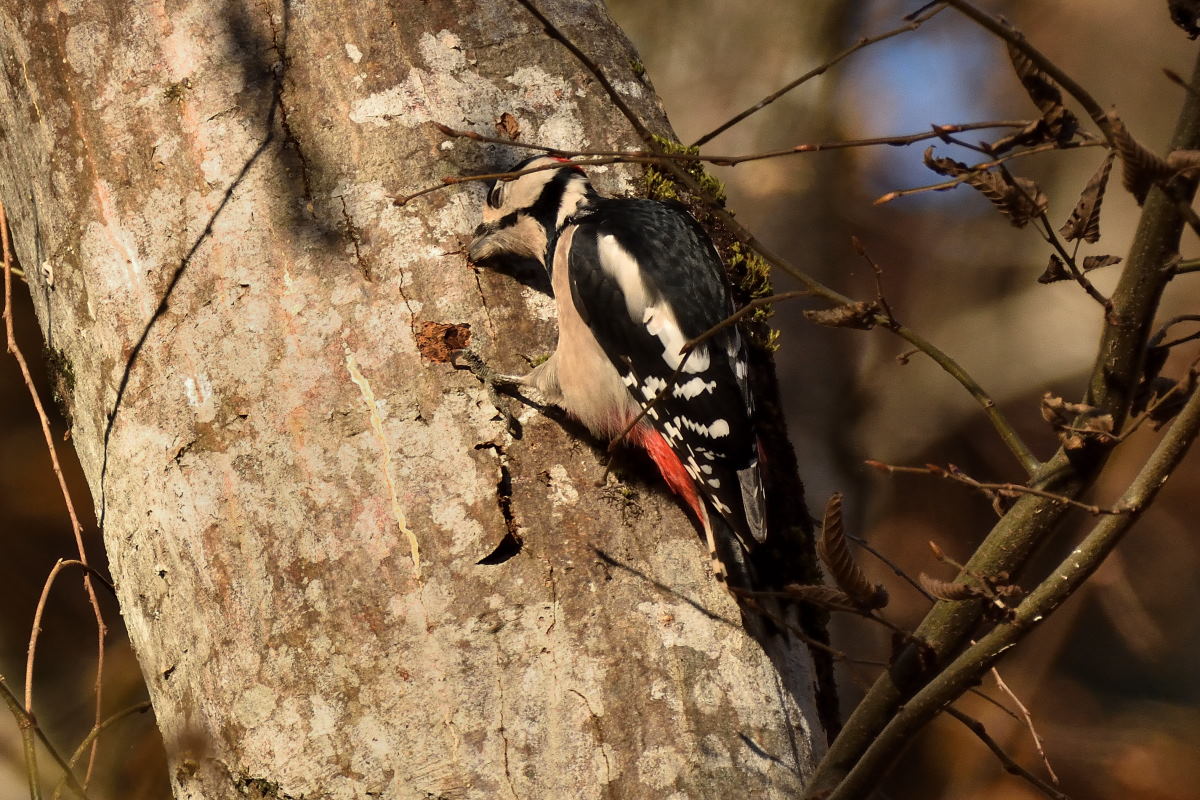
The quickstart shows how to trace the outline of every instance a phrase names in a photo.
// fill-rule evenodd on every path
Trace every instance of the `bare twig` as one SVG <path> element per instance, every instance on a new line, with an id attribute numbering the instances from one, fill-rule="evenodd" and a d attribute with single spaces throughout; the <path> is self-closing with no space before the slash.
<path id="1" fill-rule="evenodd" d="M 527 173 L 573 165 L 590 166 L 617 163 L 662 164 L 670 162 L 705 162 L 720 166 L 734 166 L 741 163 L 830 150 L 877 146 L 902 146 L 936 138 L 943 138 L 947 133 L 1005 127 L 1025 127 L 1028 121 L 989 121 L 983 122 L 932 126 L 931 130 L 907 134 L 794 145 L 788 148 L 740 155 L 720 155 L 635 149 L 622 151 L 565 149 L 489 136 L 472 131 L 452 128 L 435 121 L 434 126 L 445 135 L 485 143 L 501 144 L 512 147 L 540 152 L 567 159 L 567 162 L 525 169 L 518 171 L 451 176 L 443 177 L 439 183 L 421 189 L 411 194 L 391 198 L 396 206 L 402 206 L 416 198 L 453 185 L 475 181 L 511 179 Z"/>
<path id="2" fill-rule="evenodd" d="M 813 78 L 822 74 L 849 56 L 869 46 L 902 34 L 917 30 L 921 25 L 944 9 L 944 5 L 939 1 L 923 10 L 918 15 L 906 20 L 906 24 L 880 34 L 861 38 L 852 45 L 821 65 L 809 71 L 728 120 L 696 140 L 691 146 L 699 147 L 740 122 L 774 102 L 787 93 Z"/>
<path id="3" fill-rule="evenodd" d="M 794 624 L 776 614 L 759 603 L 757 598 L 770 595 L 766 593 L 748 591 L 742 588 L 734 586 L 729 586 L 729 591 L 751 608 L 781 627 L 786 629 L 807 645 L 823 651 L 830 655 L 833 659 L 848 663 L 886 668 L 888 663 L 855 658 L 813 637 Z M 786 593 L 776 593 L 780 595 L 786 595 Z"/>
<path id="4" fill-rule="evenodd" d="M 899 577 L 908 583 L 928 600 L 933 602 L 934 598 L 912 577 L 894 562 L 878 550 L 869 544 L 866 540 L 855 536 L 850 535 L 846 537 L 887 566 Z"/>
<path id="5" fill-rule="evenodd" d="M 17 722 L 22 734 L 26 754 L 31 800 L 40 800 L 41 792 L 37 777 L 36 761 L 33 756 L 35 749 L 34 739 L 41 743 L 54 761 L 62 770 L 68 786 L 78 797 L 87 800 L 87 793 L 74 774 L 71 768 L 48 740 L 31 713 L 23 708 L 20 701 L 10 688 L 4 676 L 0 674 L 0 694 Z"/>
<path id="6" fill-rule="evenodd" d="M 111 715 L 99 724 L 93 727 L 81 742 L 67 762 L 72 768 L 85 751 L 99 736 L 106 729 L 117 722 L 131 715 L 148 711 L 152 708 L 151 702 L 146 700 L 127 707 Z M 57 800 L 67 780 L 67 775 L 63 776 L 52 795 L 52 800 Z"/>
<path id="7" fill-rule="evenodd" d="M 648 144 L 652 144 L 653 136 L 616 90 L 596 64 L 587 56 L 547 18 L 542 14 L 530 0 L 518 0 L 542 25 L 548 35 L 563 45 L 589 70 L 609 95 L 613 102 L 630 123 L 640 138 Z"/>
<path id="8" fill-rule="evenodd" d="M 1125 492 L 1118 505 L 1130 509 L 1129 513 L 1103 517 L 1064 561 L 1017 606 L 1010 620 L 1002 622 L 961 653 L 903 705 L 873 739 L 829 796 L 827 800 L 845 800 L 861 797 L 891 763 L 896 752 L 930 719 L 978 680 L 1003 654 L 1041 624 L 1090 577 L 1151 503 L 1173 473 L 1200 433 L 1200 392 L 1192 394 L 1181 412 Z"/>
<path id="9" fill-rule="evenodd" d="M 1069 796 L 1065 794 L 1050 784 L 1034 775 L 1015 761 L 1003 749 L 987 732 L 985 726 L 979 721 L 951 706 L 946 706 L 945 712 L 962 723 L 988 747 L 1001 763 L 1007 772 L 1023 779 L 1036 789 L 1054 800 L 1070 800 Z"/>
<path id="10" fill-rule="evenodd" d="M 58 481 L 70 520 L 80 561 L 87 566 L 88 560 L 83 538 L 83 530 L 78 518 L 60 463 L 49 420 L 41 401 L 24 357 L 15 339 L 11 298 L 12 270 L 10 243 L 10 235 L 5 206 L 0 202 L 0 245 L 2 243 L 4 280 L 4 319 L 8 351 L 17 362 L 39 419 L 54 473 Z M 91 573 L 85 571 L 83 577 L 84 587 L 94 614 L 97 630 L 97 664 L 94 685 L 94 697 L 95 723 L 101 720 L 103 677 L 107 628 L 92 581 Z M 89 759 L 86 782 L 94 767 L 96 750 L 93 746 Z M 26 711 L 32 712 L 31 706 L 27 706 Z"/>
<path id="11" fill-rule="evenodd" d="M 34 666 L 38 639 L 41 631 L 41 626 L 45 605 L 51 588 L 59 572 L 68 567 L 78 567 L 98 580 L 111 591 L 114 591 L 112 586 L 100 573 L 81 561 L 59 559 L 47 576 L 35 610 L 33 623 L 27 649 L 24 701 L 26 710 L 30 710 L 32 706 Z"/>
<path id="12" fill-rule="evenodd" d="M 1117 515 L 1130 513 L 1132 509 L 1119 507 L 1106 507 L 1081 502 L 1070 497 L 1021 484 L 1009 483 L 995 483 L 979 481 L 964 473 L 953 465 L 945 468 L 931 464 L 923 467 L 899 466 L 869 459 L 864 462 L 869 466 L 891 474 L 896 473 L 926 475 L 948 479 L 978 490 L 993 498 L 997 495 L 1004 496 L 1013 496 L 1019 494 L 1027 494 L 1048 499 L 1058 503 L 1082 509 L 1094 515 Z"/>
<path id="13" fill-rule="evenodd" d="M 1034 725 L 1031 714 L 1026 706 L 1006 683 L 1001 676 L 997 668 L 993 667 L 991 673 L 999 689 L 1011 699 L 1019 709 L 1021 717 L 1030 733 L 1032 740 L 1052 783 L 1057 787 L 1060 783 L 1059 778 L 1052 767 L 1045 752 L 1042 738 L 1037 731 Z"/>
<path id="14" fill-rule="evenodd" d="M 931 191 L 945 191 L 956 187 L 968 181 L 975 175 L 997 167 L 1010 161 L 1032 155 L 1054 151 L 1099 146 L 1097 140 L 1065 143 L 1050 142 L 1011 152 L 970 166 L 969 171 L 943 182 L 887 192 L 874 200 L 873 205 L 882 205 L 904 197 Z M 956 140 L 955 143 L 965 147 L 978 148 Z"/>

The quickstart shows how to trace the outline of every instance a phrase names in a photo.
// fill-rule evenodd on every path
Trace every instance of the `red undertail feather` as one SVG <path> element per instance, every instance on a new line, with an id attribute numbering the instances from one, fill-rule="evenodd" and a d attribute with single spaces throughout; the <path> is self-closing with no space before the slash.
<path id="1" fill-rule="evenodd" d="M 679 458 L 659 432 L 648 426 L 639 426 L 630 434 L 635 443 L 645 449 L 652 459 L 669 487 L 687 503 L 703 527 L 707 528 L 707 512 L 692 479 Z"/>

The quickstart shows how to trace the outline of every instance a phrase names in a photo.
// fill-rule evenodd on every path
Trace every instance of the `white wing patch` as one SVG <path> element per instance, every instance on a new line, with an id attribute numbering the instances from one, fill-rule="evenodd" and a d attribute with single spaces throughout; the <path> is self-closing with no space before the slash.
<path id="1" fill-rule="evenodd" d="M 682 428 L 686 428 L 696 433 L 712 438 L 717 438 L 728 436 L 730 432 L 730 428 L 728 422 L 723 418 L 715 420 L 710 425 L 703 425 L 685 417 L 676 416 L 674 420 L 676 426 Z"/>
<path id="2" fill-rule="evenodd" d="M 661 378 L 654 376 L 648 376 L 640 389 L 645 400 L 650 401 L 655 400 L 658 396 L 667 386 L 667 382 Z"/>
<path id="3" fill-rule="evenodd" d="M 599 237 L 597 245 L 598 255 L 602 269 L 617 282 L 625 301 L 628 312 L 633 320 L 642 319 L 647 307 L 646 291 L 637 262 L 619 243 L 613 235 L 604 235 Z"/>
<path id="4" fill-rule="evenodd" d="M 674 313 L 668 304 L 662 301 L 652 304 L 648 302 L 647 293 L 638 263 L 628 251 L 624 249 L 613 235 L 607 234 L 598 238 L 597 249 L 602 269 L 617 282 L 625 301 L 627 310 L 632 320 L 641 320 L 650 334 L 658 337 L 663 346 L 663 359 L 671 369 L 677 369 L 684 358 L 680 351 L 688 340 L 680 328 Z M 693 374 L 705 371 L 710 366 L 710 355 L 707 347 L 702 345 L 693 351 L 684 366 L 684 371 Z"/>
<path id="5" fill-rule="evenodd" d="M 699 377 L 695 377 L 685 383 L 676 385 L 673 390 L 673 396 L 680 397 L 689 400 L 705 392 L 714 392 L 717 385 L 716 381 L 705 381 Z"/>

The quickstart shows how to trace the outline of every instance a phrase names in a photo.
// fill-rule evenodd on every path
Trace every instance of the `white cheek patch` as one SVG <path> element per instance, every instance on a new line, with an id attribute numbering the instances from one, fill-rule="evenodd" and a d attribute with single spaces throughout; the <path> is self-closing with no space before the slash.
<path id="1" fill-rule="evenodd" d="M 586 198 L 587 181 L 581 179 L 572 179 L 564 191 L 556 222 L 556 229 L 561 229 L 566 219 L 575 213 Z"/>

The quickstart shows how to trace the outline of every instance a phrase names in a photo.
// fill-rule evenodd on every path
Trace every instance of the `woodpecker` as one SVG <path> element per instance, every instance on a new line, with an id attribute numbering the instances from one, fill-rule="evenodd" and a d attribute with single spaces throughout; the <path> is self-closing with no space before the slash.
<path id="1" fill-rule="evenodd" d="M 685 355 L 680 348 L 731 315 L 733 306 L 720 258 L 704 229 L 682 206 L 635 198 L 604 198 L 594 190 L 582 168 L 544 155 L 519 163 L 512 171 L 542 168 L 490 186 L 482 222 L 467 252 L 472 263 L 507 257 L 533 258 L 548 271 L 558 316 L 559 339 L 553 355 L 525 376 L 502 376 L 505 382 L 530 386 L 586 426 L 596 437 L 610 442 L 642 415 L 624 440 L 647 451 L 667 485 L 686 503 L 702 528 L 716 579 L 729 585 L 724 557 L 739 561 L 766 536 L 765 506 L 744 342 L 735 325 L 727 326 Z"/>

